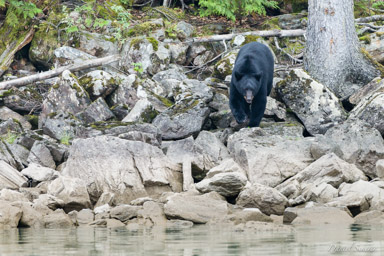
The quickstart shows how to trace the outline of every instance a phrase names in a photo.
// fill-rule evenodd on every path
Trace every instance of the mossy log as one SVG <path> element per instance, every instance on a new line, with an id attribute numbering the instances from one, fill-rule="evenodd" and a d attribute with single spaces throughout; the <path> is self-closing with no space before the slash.
<path id="1" fill-rule="evenodd" d="M 7 46 L 2 54 L 1 53 L 0 60 L 0 78 L 3 74 L 9 67 L 12 63 L 16 52 L 23 48 L 23 47 L 29 43 L 30 43 L 33 38 L 33 37 L 35 30 L 32 28 L 23 35 L 16 40 L 7 43 Z"/>
<path id="2" fill-rule="evenodd" d="M 108 64 L 120 60 L 120 55 L 112 55 L 106 57 L 88 60 L 83 62 L 80 64 L 74 64 L 65 66 L 52 70 L 20 78 L 15 79 L 8 81 L 0 82 L 0 90 L 8 89 L 12 87 L 19 87 L 33 83 L 39 81 L 51 78 L 59 75 L 66 70 L 68 70 L 72 72 L 99 66 Z"/>

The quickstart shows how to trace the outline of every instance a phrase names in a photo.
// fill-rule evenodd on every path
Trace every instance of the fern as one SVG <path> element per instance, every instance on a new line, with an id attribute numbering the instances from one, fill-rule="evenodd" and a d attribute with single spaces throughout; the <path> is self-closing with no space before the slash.
<path id="1" fill-rule="evenodd" d="M 278 8 L 278 4 L 276 1 L 260 0 L 200 0 L 199 3 L 201 8 L 200 11 L 200 15 L 202 16 L 217 15 L 226 17 L 231 20 L 235 21 L 239 17 L 243 15 L 248 15 L 251 13 L 256 13 L 262 15 L 266 15 L 266 11 L 265 8 Z"/>
<path id="2" fill-rule="evenodd" d="M 19 23 L 21 21 L 34 18 L 37 14 L 41 13 L 42 11 L 41 9 L 37 8 L 35 4 L 27 1 L 11 0 L 0 0 L 0 7 L 3 7 L 8 6 L 8 8 L 6 18 L 6 23 L 13 27 L 17 26 Z"/>

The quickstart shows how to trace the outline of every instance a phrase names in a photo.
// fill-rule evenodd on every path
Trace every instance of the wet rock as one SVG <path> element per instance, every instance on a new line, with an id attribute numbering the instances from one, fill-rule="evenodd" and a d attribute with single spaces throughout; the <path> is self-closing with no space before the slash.
<path id="1" fill-rule="evenodd" d="M 271 222 L 273 221 L 271 217 L 263 213 L 257 208 L 245 208 L 247 209 L 243 209 L 240 211 L 235 211 L 235 213 L 231 216 L 229 216 L 229 219 L 234 222 L 235 226 L 241 223 L 246 223 L 250 221 L 265 222 Z"/>
<path id="2" fill-rule="evenodd" d="M 144 219 L 145 220 L 149 220 L 156 226 L 165 226 L 167 221 L 162 205 L 159 204 L 153 201 L 148 201 L 143 204 L 142 210 L 139 211 L 139 217 Z"/>
<path id="3" fill-rule="evenodd" d="M 310 134 L 323 134 L 330 128 L 346 119 L 346 114 L 342 107 L 342 106 L 337 97 L 328 89 L 323 85 L 313 80 L 304 70 L 296 69 L 291 71 L 289 77 L 277 84 L 277 93 L 283 101 L 298 117 L 304 124 Z"/>
<path id="4" fill-rule="evenodd" d="M 91 223 L 88 224 L 91 226 L 105 227 L 110 228 L 117 228 L 124 227 L 125 225 L 125 224 L 118 220 L 114 219 L 99 219 L 97 220 L 96 220 Z"/>
<path id="5" fill-rule="evenodd" d="M 261 184 L 254 183 L 251 187 L 246 187 L 239 195 L 236 200 L 236 204 L 243 207 L 250 208 L 257 208 L 261 210 L 264 214 L 271 215 L 271 214 L 282 215 L 284 212 L 285 208 L 288 204 L 288 199 L 277 190 L 273 188 Z"/>
<path id="6" fill-rule="evenodd" d="M 21 115 L 4 106 L 2 107 L 0 107 L 0 120 L 5 121 L 9 119 L 17 120 L 20 124 L 24 130 L 28 130 L 32 128 L 31 124 Z"/>
<path id="7" fill-rule="evenodd" d="M 164 206 L 164 211 L 167 218 L 174 219 L 179 219 L 193 221 L 191 222 L 204 224 L 211 220 L 218 218 L 219 219 L 227 215 L 228 209 L 227 202 L 220 197 L 217 193 L 213 192 L 206 194 L 202 195 L 184 194 L 176 194 L 168 197 L 165 205 Z"/>
<path id="8" fill-rule="evenodd" d="M 115 207 L 110 210 L 110 217 L 113 218 L 117 219 L 124 223 L 133 218 L 136 218 L 138 215 L 139 210 L 140 210 L 143 208 L 139 206 L 134 206 L 126 204 L 122 204 Z"/>
<path id="9" fill-rule="evenodd" d="M 160 149 L 143 142 L 130 141 L 108 136 L 99 136 L 94 138 L 74 140 L 67 163 L 62 173 L 65 176 L 75 177 L 86 181 L 88 191 L 93 202 L 97 201 L 103 192 L 110 192 L 114 193 L 114 202 L 124 203 L 128 203 L 132 200 L 147 195 L 146 189 L 158 187 L 160 189 L 177 191 L 181 191 L 180 167 L 172 163 L 163 153 Z M 102 158 L 99 152 L 103 152 Z"/>
<path id="10" fill-rule="evenodd" d="M 284 223 L 288 224 L 290 223 L 298 225 L 322 225 L 326 224 L 335 225 L 348 225 L 353 223 L 353 218 L 345 211 L 338 208 L 330 207 L 322 207 L 318 207 L 300 208 L 287 208 L 284 214 Z"/>
<path id="11" fill-rule="evenodd" d="M 53 212 L 53 213 L 46 215 L 43 217 L 44 223 L 44 227 L 47 228 L 69 228 L 74 226 L 74 225 L 72 221 L 66 213 L 61 209 L 58 209 Z"/>
<path id="12" fill-rule="evenodd" d="M 17 170 L 11 166 L 6 162 L 4 160 L 0 160 L 0 189 L 8 188 L 13 189 L 17 189 L 21 187 L 27 186 L 27 179 Z"/>
<path id="13" fill-rule="evenodd" d="M 86 225 L 94 221 L 94 214 L 92 210 L 90 209 L 82 209 L 82 210 L 78 212 L 79 211 L 74 210 L 68 213 L 68 215 L 71 219 L 74 224 L 78 226 Z"/>
<path id="14" fill-rule="evenodd" d="M 29 166 L 21 171 L 22 174 L 32 180 L 32 184 L 35 185 L 43 181 L 48 181 L 56 179 L 59 175 L 59 173 L 55 170 L 47 167 L 41 166 L 35 163 L 31 163 Z"/>
<path id="15" fill-rule="evenodd" d="M 95 122 L 97 122 L 106 121 L 115 117 L 111 110 L 109 108 L 105 101 L 104 102 L 103 98 L 98 98 L 93 102 L 82 112 L 78 114 L 77 113 L 77 117 L 85 123 L 88 124 Z"/>
<path id="16" fill-rule="evenodd" d="M 299 126 L 282 124 L 277 127 L 264 129 L 259 128 L 243 129 L 229 136 L 228 141 L 228 149 L 236 162 L 247 172 L 247 176 L 251 183 L 258 183 L 273 187 L 304 169 L 313 161 L 310 151 L 310 146 L 313 138 L 304 138 L 300 132 L 302 130 Z"/>
<path id="17" fill-rule="evenodd" d="M 75 178 L 70 178 L 62 176 L 56 179 L 49 184 L 47 193 L 54 196 L 63 201 L 63 209 L 67 212 L 71 212 L 69 211 L 75 210 L 79 211 L 85 208 L 91 208 L 91 204 L 86 185 L 85 181 Z"/>
<path id="18" fill-rule="evenodd" d="M 354 218 L 355 222 L 353 223 L 358 224 L 363 224 L 380 225 L 384 224 L 384 213 L 380 211 L 375 210 L 373 211 L 363 212 L 358 215 Z"/>
<path id="19" fill-rule="evenodd" d="M 83 76 L 79 79 L 80 83 L 83 87 L 89 94 L 89 95 L 93 101 L 94 100 L 100 97 L 104 98 L 110 94 L 117 88 L 118 84 L 118 83 L 114 77 L 109 73 L 105 71 L 101 70 L 96 70 L 90 72 Z"/>
<path id="20" fill-rule="evenodd" d="M 167 226 L 166 224 L 167 229 L 171 230 L 175 230 L 186 229 L 190 228 L 194 226 L 194 223 L 192 221 L 180 220 L 170 220 L 168 221 L 167 222 Z"/>
<path id="21" fill-rule="evenodd" d="M 15 202 L 17 203 L 12 203 L 12 205 L 21 209 L 22 213 L 22 215 L 19 221 L 19 223 L 18 227 L 24 227 L 39 228 L 43 228 L 44 225 L 43 220 L 43 214 L 38 211 L 32 207 L 32 203 L 28 202 Z"/>
<path id="22" fill-rule="evenodd" d="M 6 201 L 0 201 L 0 228 L 5 229 L 10 228 L 14 228 L 18 227 L 18 225 L 23 213 L 21 209 L 17 207 L 11 205 L 11 203 Z"/>
<path id="23" fill-rule="evenodd" d="M 357 120 L 354 121 L 350 120 L 340 125 L 339 125 L 328 130 L 324 136 L 317 136 L 317 140 L 311 146 L 311 154 L 317 159 L 326 154 L 332 152 L 342 159 L 350 163 L 354 164 L 368 176 L 371 178 L 377 177 L 377 175 L 375 167 L 377 160 L 384 158 L 384 141 L 381 135 L 376 129 L 368 127 L 359 121 Z"/>
<path id="24" fill-rule="evenodd" d="M 245 186 L 247 182 L 247 178 L 244 174 L 237 172 L 226 172 L 217 174 L 210 178 L 207 178 L 198 183 L 195 184 L 198 191 L 202 193 L 208 193 L 214 191 L 225 197 L 230 197 L 237 196 L 242 190 Z"/>
<path id="25" fill-rule="evenodd" d="M 155 126 L 159 129 L 161 133 L 164 140 L 169 140 L 180 139 L 185 138 L 191 135 L 196 135 L 201 129 L 205 121 L 208 117 L 210 112 L 208 107 L 200 100 L 186 99 L 181 101 L 162 113 L 156 116 L 152 123 Z"/>
<path id="26" fill-rule="evenodd" d="M 55 161 L 54 161 L 50 151 L 42 141 L 35 141 L 32 148 L 31 147 L 30 153 L 28 157 L 28 161 L 29 163 L 33 163 L 46 167 L 53 169 L 57 168 L 56 167 Z"/>

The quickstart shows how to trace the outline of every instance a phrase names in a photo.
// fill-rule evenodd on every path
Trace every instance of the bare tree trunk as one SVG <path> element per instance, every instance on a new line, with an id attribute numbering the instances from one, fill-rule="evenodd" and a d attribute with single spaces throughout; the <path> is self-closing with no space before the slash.
<path id="1" fill-rule="evenodd" d="M 304 66 L 311 76 L 335 92 L 337 96 L 343 99 L 347 98 L 360 87 L 367 83 L 375 77 L 380 75 L 380 71 L 376 67 L 366 56 L 361 50 L 354 24 L 353 7 L 353 0 L 339 0 L 335 1 L 321 0 L 309 0 L 308 13 L 308 27 L 306 32 L 307 42 L 304 58 Z"/>
<path id="2" fill-rule="evenodd" d="M 164 8 L 165 7 L 169 7 L 170 3 L 170 0 L 164 0 L 163 3 Z"/>

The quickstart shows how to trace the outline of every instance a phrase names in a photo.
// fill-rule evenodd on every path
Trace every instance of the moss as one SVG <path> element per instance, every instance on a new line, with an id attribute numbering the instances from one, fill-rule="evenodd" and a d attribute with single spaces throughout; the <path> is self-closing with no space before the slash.
<path id="1" fill-rule="evenodd" d="M 173 109 L 173 115 L 175 116 L 181 114 L 186 113 L 190 110 L 192 109 L 200 103 L 200 101 L 199 100 L 191 99 L 189 101 L 183 102 L 186 104 L 180 104 L 174 105 L 172 111 Z"/>
<path id="2" fill-rule="evenodd" d="M 370 44 L 371 43 L 371 39 L 370 35 L 366 35 L 358 38 L 360 39 L 358 40 L 362 41 L 366 44 Z"/>
<path id="3" fill-rule="evenodd" d="M 259 41 L 262 37 L 254 35 L 247 35 L 246 37 L 245 35 L 245 40 L 242 45 L 244 45 L 251 42 Z"/>
<path id="4" fill-rule="evenodd" d="M 146 39 L 152 44 L 154 51 L 157 51 L 158 49 L 158 45 L 159 43 L 155 38 L 151 37 L 147 37 Z"/>
<path id="5" fill-rule="evenodd" d="M 24 117 L 26 117 L 28 122 L 31 123 L 32 126 L 34 127 L 38 127 L 39 116 L 35 115 L 27 115 Z"/>
<path id="6" fill-rule="evenodd" d="M 53 85 L 52 88 L 54 89 L 58 89 L 60 87 L 59 83 L 57 83 Z"/>
<path id="7" fill-rule="evenodd" d="M 160 113 L 151 107 L 148 107 L 141 115 L 141 119 L 142 121 L 147 123 L 151 123 L 154 118 Z"/>
<path id="8" fill-rule="evenodd" d="M 148 21 L 134 26 L 133 28 L 129 29 L 128 34 L 128 36 L 132 37 L 133 36 L 149 35 L 152 31 L 162 28 L 162 25 L 154 23 L 150 21 Z"/>
<path id="9" fill-rule="evenodd" d="M 133 124 L 129 122 L 113 121 L 99 121 L 101 122 L 96 122 L 91 124 L 90 127 L 94 129 L 102 131 L 116 127 L 122 126 L 126 126 L 131 125 Z"/>
<path id="10" fill-rule="evenodd" d="M 132 39 L 131 40 L 130 45 L 131 49 L 133 46 L 133 49 L 138 50 L 140 49 L 140 45 L 143 41 L 143 38 L 134 38 Z"/>
<path id="11" fill-rule="evenodd" d="M 174 103 L 168 99 L 159 95 L 156 94 L 152 92 L 150 92 L 152 96 L 153 95 L 155 97 L 165 105 L 166 107 L 170 107 L 174 105 Z"/>
<path id="12" fill-rule="evenodd" d="M 375 60 L 373 58 L 364 48 L 362 48 L 360 49 L 364 57 L 374 65 L 376 69 L 378 69 L 380 72 L 380 77 L 383 78 L 384 78 L 384 66 Z"/>
<path id="13" fill-rule="evenodd" d="M 384 34 L 384 32 L 378 31 L 380 32 L 375 32 L 375 33 L 378 37 L 382 37 Z"/>
<path id="14" fill-rule="evenodd" d="M 0 98 L 7 97 L 13 95 L 14 95 L 14 91 L 11 89 L 7 90 L 0 91 Z"/>
<path id="15" fill-rule="evenodd" d="M 271 18 L 267 20 L 262 24 L 262 28 L 268 30 L 272 29 L 276 29 L 281 30 L 281 28 L 279 26 L 279 19 L 278 17 L 274 17 L 272 18 Z"/>

